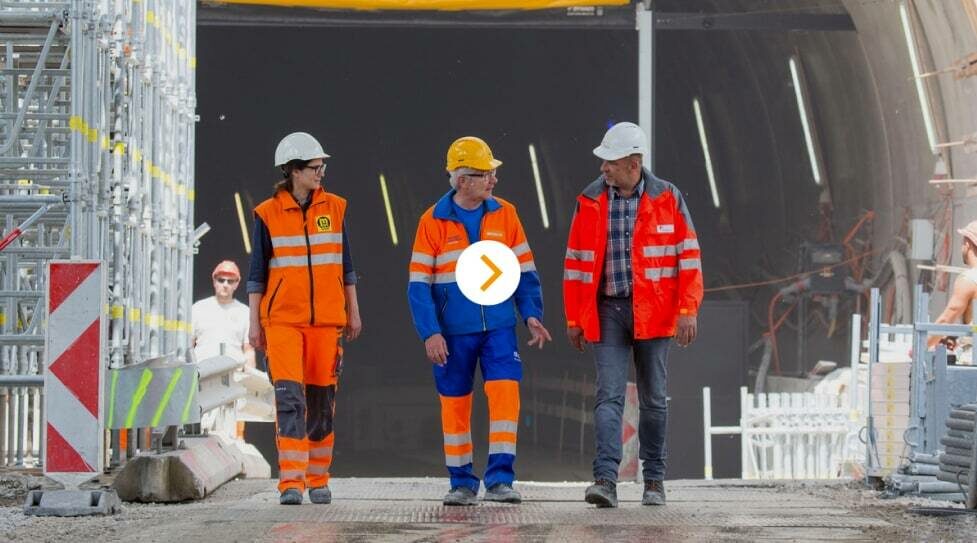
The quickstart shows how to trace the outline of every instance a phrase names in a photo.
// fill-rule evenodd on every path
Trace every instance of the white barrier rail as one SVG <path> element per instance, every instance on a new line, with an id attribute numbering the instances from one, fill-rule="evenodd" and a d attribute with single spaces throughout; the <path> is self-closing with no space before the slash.
<path id="1" fill-rule="evenodd" d="M 712 479 L 712 435 L 741 435 L 741 478 L 746 479 L 814 479 L 837 478 L 841 475 L 841 465 L 845 460 L 849 442 L 857 434 L 849 421 L 850 409 L 846 400 L 835 396 L 810 393 L 773 393 L 756 395 L 748 393 L 746 386 L 740 388 L 741 406 L 740 426 L 713 427 L 711 423 L 711 392 L 709 387 L 703 387 L 703 411 L 705 456 L 704 475 L 707 480 Z"/>

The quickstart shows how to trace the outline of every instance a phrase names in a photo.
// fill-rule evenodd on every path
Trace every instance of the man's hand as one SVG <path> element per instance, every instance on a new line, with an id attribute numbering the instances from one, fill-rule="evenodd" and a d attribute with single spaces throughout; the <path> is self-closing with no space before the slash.
<path id="1" fill-rule="evenodd" d="M 539 349 L 542 349 L 546 341 L 552 341 L 551 335 L 539 320 L 533 316 L 527 319 L 526 323 L 532 336 L 528 343 L 529 346 L 538 346 Z"/>
<path id="2" fill-rule="evenodd" d="M 427 357 L 433 363 L 442 366 L 446 363 L 449 354 L 447 348 L 446 342 L 444 338 L 439 332 L 429 337 L 424 341 Z"/>
<path id="3" fill-rule="evenodd" d="M 692 343 L 695 339 L 697 334 L 697 318 L 694 316 L 684 315 L 686 316 L 679 316 L 677 325 L 676 340 L 677 344 L 681 347 L 685 347 Z"/>
<path id="4" fill-rule="evenodd" d="M 353 341 L 358 337 L 362 331 L 362 322 L 358 311 L 348 311 L 347 318 L 347 324 L 345 328 L 345 333 L 347 341 Z"/>
<path id="5" fill-rule="evenodd" d="M 265 351 L 267 346 L 264 332 L 260 322 L 251 322 L 249 330 L 249 344 L 256 350 Z"/>
<path id="6" fill-rule="evenodd" d="M 574 326 L 567 328 L 567 335 L 570 343 L 577 351 L 583 352 L 585 341 L 582 328 Z"/>

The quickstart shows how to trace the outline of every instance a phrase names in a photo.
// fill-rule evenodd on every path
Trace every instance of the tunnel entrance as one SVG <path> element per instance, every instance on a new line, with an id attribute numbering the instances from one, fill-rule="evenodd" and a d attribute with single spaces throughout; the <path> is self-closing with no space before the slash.
<path id="1" fill-rule="evenodd" d="M 239 195 L 245 211 L 269 196 L 279 174 L 272 165 L 272 150 L 283 135 L 299 129 L 316 135 L 331 156 L 323 185 L 349 200 L 348 230 L 357 269 L 365 335 L 346 347 L 346 364 L 337 401 L 336 476 L 443 475 L 439 407 L 423 345 L 414 332 L 406 300 L 406 270 L 418 217 L 449 188 L 442 161 L 448 144 L 461 134 L 482 136 L 504 162 L 496 194 L 516 204 L 533 248 L 544 290 L 546 321 L 556 340 L 540 352 L 523 348 L 524 374 L 517 477 L 551 480 L 589 479 L 593 452 L 592 395 L 594 374 L 591 355 L 573 352 L 564 341 L 561 294 L 562 261 L 576 194 L 600 173 L 591 151 L 609 125 L 639 116 L 639 91 L 634 6 L 580 12 L 480 15 L 424 14 L 412 24 L 401 16 L 223 7 L 201 8 L 198 19 L 198 96 L 196 218 L 212 225 L 196 260 L 196 298 L 209 295 L 208 270 L 225 257 L 247 263 L 234 195 Z M 858 71 L 857 41 L 843 8 L 832 3 L 797 20 L 771 14 L 753 19 L 667 15 L 665 8 L 688 9 L 684 2 L 663 3 L 655 45 L 655 173 L 675 183 L 686 195 L 702 246 L 707 288 L 739 284 L 763 274 L 784 276 L 797 271 L 797 261 L 784 250 L 799 240 L 816 241 L 822 188 L 812 181 L 787 60 L 801 50 L 814 69 Z M 748 383 L 759 353 L 747 351 L 764 330 L 769 292 L 753 290 L 709 293 L 700 318 L 700 341 L 688 350 L 674 350 L 670 360 L 669 478 L 702 477 L 701 386 L 713 387 L 714 425 L 736 424 L 739 387 Z M 818 359 L 843 357 L 846 339 L 841 334 L 809 341 L 803 356 L 783 358 L 782 372 L 803 375 Z M 715 442 L 715 476 L 739 476 L 739 440 L 730 438 Z M 711 190 L 692 103 L 696 99 L 710 129 L 718 187 Z M 835 206 L 836 230 L 843 233 L 865 200 L 857 187 L 839 191 L 846 199 Z M 485 464 L 487 420 L 483 395 L 478 392 L 473 420 L 477 469 Z M 250 438 L 271 437 L 271 429 L 254 426 Z M 786 337 L 782 351 L 792 353 L 796 346 Z"/>

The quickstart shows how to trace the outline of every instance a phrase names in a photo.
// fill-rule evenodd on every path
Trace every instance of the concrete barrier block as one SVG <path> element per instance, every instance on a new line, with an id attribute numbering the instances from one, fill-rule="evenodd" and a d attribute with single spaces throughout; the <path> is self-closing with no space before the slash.
<path id="1" fill-rule="evenodd" d="M 141 502 L 177 502 L 201 499 L 210 494 L 220 486 L 243 472 L 242 454 L 231 444 L 215 436 L 183 438 L 181 449 L 160 454 L 145 454 L 137 456 L 127 462 L 114 481 L 113 486 L 122 500 Z"/>

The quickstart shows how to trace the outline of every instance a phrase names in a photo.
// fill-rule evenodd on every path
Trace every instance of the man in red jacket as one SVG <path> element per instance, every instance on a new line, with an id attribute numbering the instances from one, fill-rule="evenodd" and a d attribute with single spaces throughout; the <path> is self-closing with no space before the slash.
<path id="1" fill-rule="evenodd" d="M 665 444 L 667 407 L 666 362 L 672 336 L 683 347 L 696 339 L 697 312 L 704 293 L 699 246 L 689 212 L 679 189 L 642 168 L 642 157 L 649 152 L 645 134 L 636 124 L 625 122 L 611 127 L 593 153 L 602 160 L 601 175 L 578 196 L 565 259 L 564 294 L 568 336 L 573 347 L 583 352 L 585 342 L 593 344 L 597 372 L 596 385 L 595 426 L 597 454 L 593 464 L 595 483 L 586 489 L 585 500 L 600 507 L 617 507 L 616 483 L 621 456 L 621 425 L 629 365 L 633 355 L 639 400 L 639 438 L 645 488 L 642 503 L 646 505 L 664 505 Z"/>

